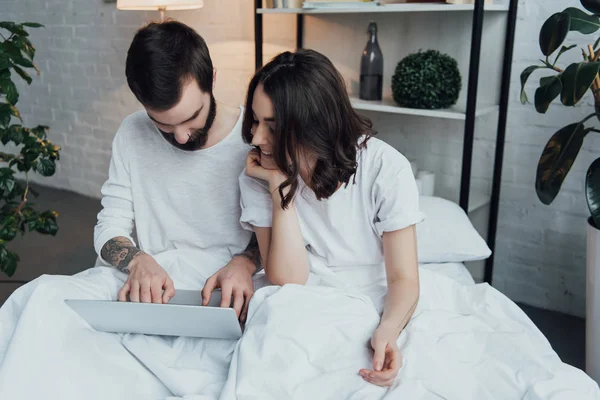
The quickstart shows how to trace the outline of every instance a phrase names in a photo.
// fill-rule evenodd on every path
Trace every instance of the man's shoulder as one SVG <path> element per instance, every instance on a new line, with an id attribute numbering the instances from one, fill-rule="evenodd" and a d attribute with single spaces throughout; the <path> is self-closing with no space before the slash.
<path id="1" fill-rule="evenodd" d="M 153 126 L 152 122 L 148 116 L 145 110 L 139 110 L 127 116 L 123 121 L 121 125 L 119 130 L 133 133 L 147 130 L 148 128 Z"/>

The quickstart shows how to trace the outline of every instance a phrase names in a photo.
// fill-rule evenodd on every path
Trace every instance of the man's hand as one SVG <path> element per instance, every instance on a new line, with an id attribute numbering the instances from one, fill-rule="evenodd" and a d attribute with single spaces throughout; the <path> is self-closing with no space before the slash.
<path id="1" fill-rule="evenodd" d="M 132 302 L 155 303 L 161 304 L 166 303 L 175 295 L 175 290 L 173 282 L 167 273 L 150 255 L 143 253 L 135 257 L 128 265 L 129 275 L 128 279 L 118 294 L 118 301 L 127 301 L 127 293 Z"/>
<path id="2" fill-rule="evenodd" d="M 233 307 L 237 315 L 241 322 L 245 322 L 247 315 L 248 305 L 250 300 L 254 293 L 254 287 L 252 279 L 252 275 L 255 268 L 254 263 L 246 257 L 242 256 L 236 256 L 224 267 L 218 271 L 208 279 L 202 291 L 203 305 L 208 305 L 213 291 L 217 288 L 221 288 L 222 296 L 221 307 L 230 307 L 233 296 Z"/>

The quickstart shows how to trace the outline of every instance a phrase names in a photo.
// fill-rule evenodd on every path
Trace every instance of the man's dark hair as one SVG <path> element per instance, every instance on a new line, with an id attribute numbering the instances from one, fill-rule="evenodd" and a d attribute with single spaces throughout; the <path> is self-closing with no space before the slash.
<path id="1" fill-rule="evenodd" d="M 252 140 L 252 128 L 254 121 L 252 106 L 253 95 L 258 85 L 262 83 L 265 94 L 270 98 L 273 105 L 275 124 L 273 135 L 273 158 L 277 166 L 288 178 L 279 188 L 282 198 L 282 207 L 287 207 L 298 187 L 298 156 L 301 151 L 309 151 L 317 160 L 308 185 L 314 192 L 318 199 L 328 198 L 337 190 L 340 182 L 348 184 L 357 169 L 357 151 L 372 136 L 376 134 L 369 119 L 356 113 L 350 102 L 343 78 L 329 59 L 316 51 L 301 49 L 294 53 L 288 52 L 281 53 L 256 73 L 249 86 L 242 129 L 243 139 L 250 144 Z M 289 192 L 283 197 L 283 188 L 290 186 Z M 288 164 L 288 155 L 292 163 Z"/>
<path id="2" fill-rule="evenodd" d="M 135 96 L 144 106 L 157 111 L 165 111 L 176 105 L 181 98 L 183 85 L 191 79 L 195 79 L 203 92 L 212 93 L 213 77 L 213 66 L 208 48 L 202 37 L 191 28 L 179 22 L 173 21 L 168 21 L 160 23 L 151 23 L 140 29 L 135 35 L 128 51 L 126 63 L 126 73 L 128 85 Z"/>

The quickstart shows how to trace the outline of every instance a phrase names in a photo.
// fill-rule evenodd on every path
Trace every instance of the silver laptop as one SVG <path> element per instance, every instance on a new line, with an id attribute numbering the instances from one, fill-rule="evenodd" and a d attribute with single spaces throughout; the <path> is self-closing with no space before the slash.
<path id="1" fill-rule="evenodd" d="M 179 336 L 225 339 L 239 339 L 243 333 L 235 311 L 231 308 L 220 308 L 221 294 L 219 290 L 214 291 L 208 306 L 202 306 L 202 297 L 200 291 L 190 290 L 177 290 L 175 296 L 166 304 L 141 303 L 95 300 L 80 300 L 68 299 L 64 302 L 98 331 L 117 333 L 132 333 L 152 335 Z"/>

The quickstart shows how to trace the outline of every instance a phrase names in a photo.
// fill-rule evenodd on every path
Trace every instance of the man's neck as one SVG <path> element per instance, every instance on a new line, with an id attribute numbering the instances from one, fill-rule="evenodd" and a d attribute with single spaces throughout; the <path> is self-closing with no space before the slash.
<path id="1" fill-rule="evenodd" d="M 230 106 L 216 100 L 217 110 L 214 122 L 208 133 L 208 138 L 206 144 L 201 148 L 204 149 L 209 148 L 217 144 L 229 135 L 237 122 L 239 115 L 239 108 Z"/>

